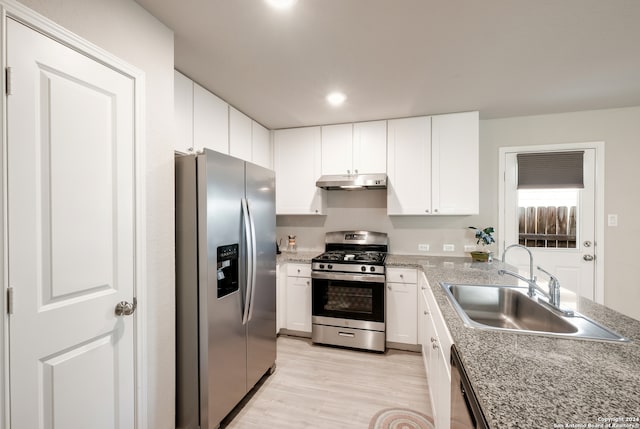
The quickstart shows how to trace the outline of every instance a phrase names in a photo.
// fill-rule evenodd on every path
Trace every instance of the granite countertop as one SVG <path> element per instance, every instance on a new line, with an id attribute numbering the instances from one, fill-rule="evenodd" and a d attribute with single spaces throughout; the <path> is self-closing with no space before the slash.
<path id="1" fill-rule="evenodd" d="M 277 263 L 311 263 L 311 259 L 323 253 L 323 250 L 299 250 L 301 251 L 292 252 L 282 251 L 282 253 L 277 255 Z"/>
<path id="2" fill-rule="evenodd" d="M 587 299 L 575 298 L 575 310 L 630 339 L 631 343 L 615 343 L 480 330 L 464 326 L 438 282 L 492 284 L 516 284 L 515 279 L 498 275 L 497 270 L 503 266 L 501 262 L 483 263 L 460 257 L 433 257 L 388 255 L 386 265 L 392 267 L 416 267 L 424 271 L 455 343 L 486 418 L 491 428 L 593 428 L 597 427 L 640 428 L 640 326 L 640 322 Z"/>

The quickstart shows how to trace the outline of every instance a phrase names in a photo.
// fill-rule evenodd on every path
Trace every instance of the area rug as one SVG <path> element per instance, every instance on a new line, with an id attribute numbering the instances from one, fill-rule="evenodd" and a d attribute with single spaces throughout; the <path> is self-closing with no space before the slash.
<path id="1" fill-rule="evenodd" d="M 372 418 L 368 429 L 435 429 L 432 417 L 426 415 L 409 409 L 399 408 L 388 408 L 377 412 Z"/>

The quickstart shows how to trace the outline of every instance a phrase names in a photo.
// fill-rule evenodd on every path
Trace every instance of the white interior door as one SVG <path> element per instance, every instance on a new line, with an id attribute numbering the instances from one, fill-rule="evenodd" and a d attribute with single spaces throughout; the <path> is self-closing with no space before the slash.
<path id="1" fill-rule="evenodd" d="M 561 287 L 568 289 L 579 295 L 595 300 L 596 265 L 595 261 L 597 248 L 596 219 L 596 149 L 587 147 L 584 151 L 584 189 L 557 192 L 569 196 L 554 196 L 551 191 L 542 191 L 547 202 L 541 205 L 553 205 L 554 199 L 563 200 L 571 200 L 573 192 L 575 202 L 566 204 L 575 204 L 575 242 L 567 244 L 556 241 L 548 247 L 539 240 L 530 240 L 525 244 L 534 256 L 534 269 L 542 285 L 549 279 L 546 275 L 536 270 L 536 266 L 540 266 L 554 275 L 559 279 Z M 522 244 L 523 236 L 520 235 L 518 206 L 522 206 L 523 195 L 517 190 L 517 161 L 516 157 L 519 152 L 545 152 L 541 149 L 515 150 L 504 152 L 504 206 L 501 210 L 504 214 L 504 243 L 501 250 L 512 244 Z M 529 276 L 529 259 L 527 253 L 513 248 L 507 255 L 506 262 L 517 266 L 523 275 Z M 529 208 L 533 204 L 523 204 Z M 565 212 L 570 213 L 570 208 Z M 564 206 L 564 202 L 558 204 Z"/>
<path id="2" fill-rule="evenodd" d="M 12 71 L 12 92 L 8 97 L 7 181 L 9 286 L 14 294 L 9 333 L 11 428 L 105 429 L 134 427 L 135 408 L 134 385 L 134 317 L 116 316 L 114 310 L 118 301 L 133 301 L 135 268 L 134 247 L 134 84 L 133 80 L 9 18 L 7 30 L 7 62 Z"/>

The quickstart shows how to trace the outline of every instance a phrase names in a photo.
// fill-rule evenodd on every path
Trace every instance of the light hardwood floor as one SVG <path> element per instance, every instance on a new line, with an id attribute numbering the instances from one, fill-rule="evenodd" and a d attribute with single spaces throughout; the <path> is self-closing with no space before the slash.
<path id="1" fill-rule="evenodd" d="M 396 407 L 409 408 L 431 416 L 429 393 L 422 358 L 419 353 L 389 350 L 384 354 L 380 354 L 314 345 L 307 339 L 283 336 L 278 338 L 277 370 L 274 374 L 264 379 L 259 389 L 221 425 L 225 429 L 263 429 L 267 428 L 290 429 L 310 428 L 317 429 L 345 429 L 368 428 L 371 417 L 378 411 L 384 408 Z"/>

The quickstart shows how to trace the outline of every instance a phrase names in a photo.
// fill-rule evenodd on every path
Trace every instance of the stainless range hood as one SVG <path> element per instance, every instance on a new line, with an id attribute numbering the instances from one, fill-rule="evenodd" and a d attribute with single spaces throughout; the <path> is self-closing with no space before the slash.
<path id="1" fill-rule="evenodd" d="M 386 189 L 387 178 L 386 174 L 349 174 L 345 175 L 322 175 L 316 182 L 316 186 L 328 190 L 346 190 L 369 189 Z"/>

